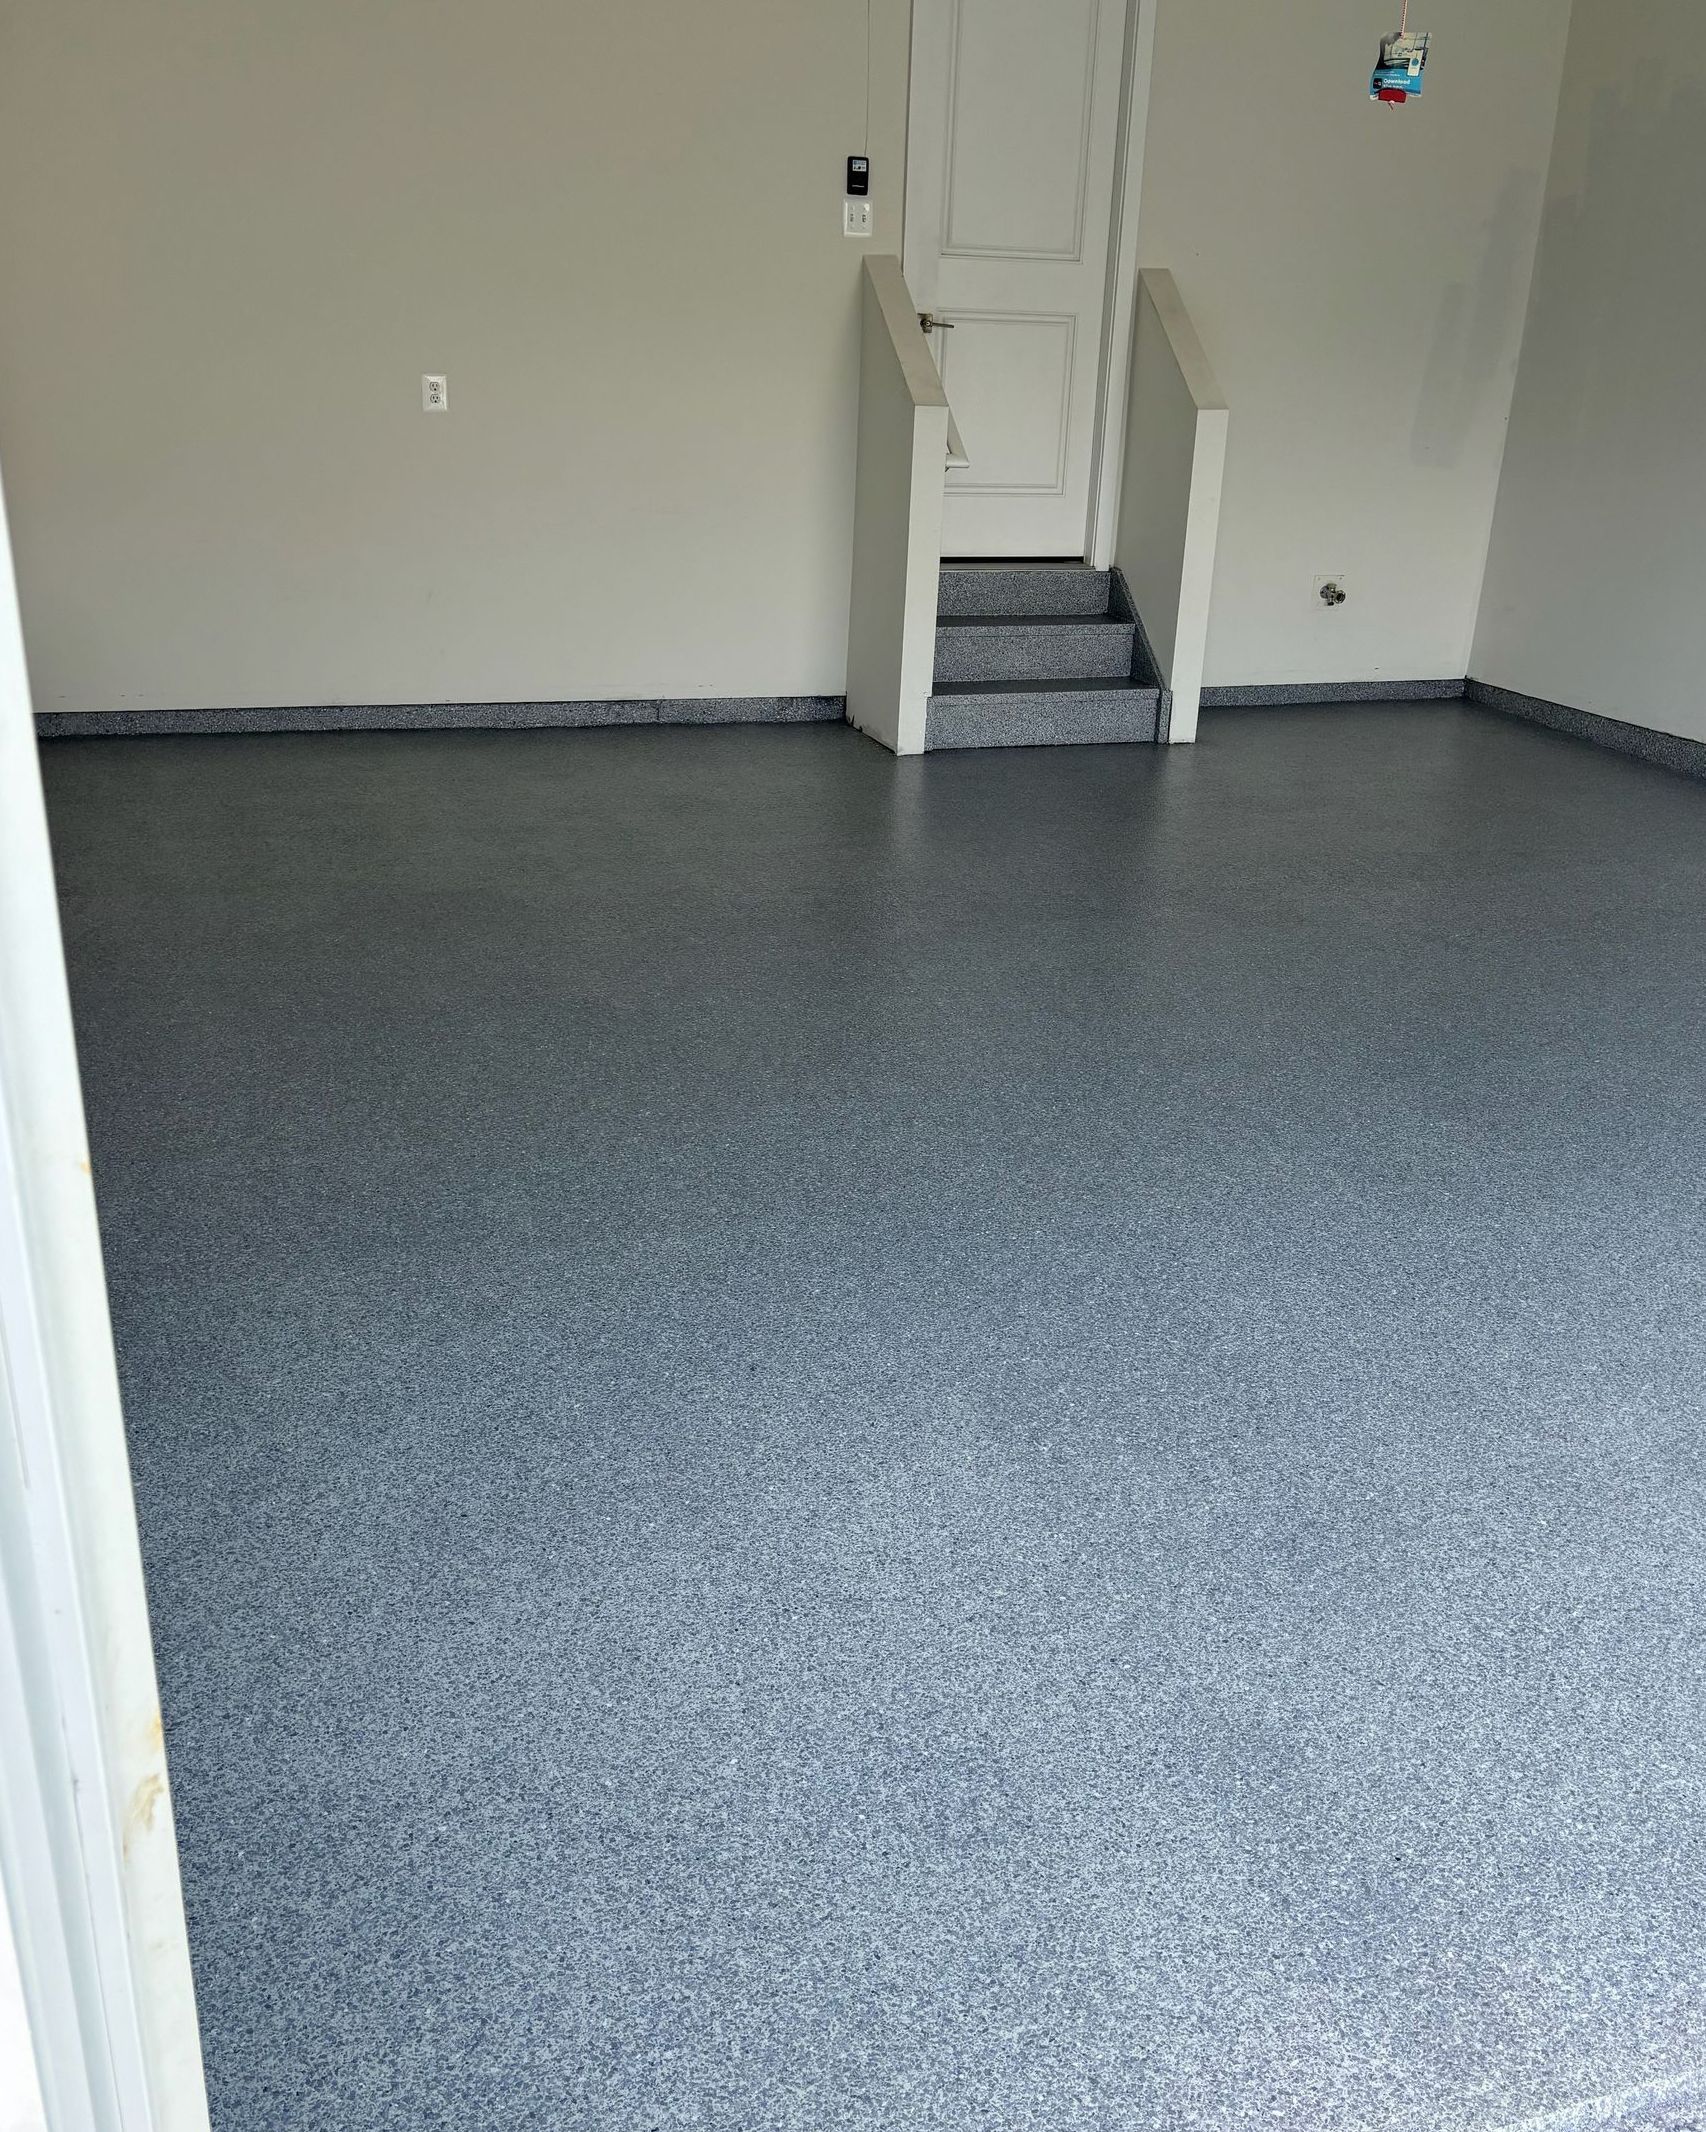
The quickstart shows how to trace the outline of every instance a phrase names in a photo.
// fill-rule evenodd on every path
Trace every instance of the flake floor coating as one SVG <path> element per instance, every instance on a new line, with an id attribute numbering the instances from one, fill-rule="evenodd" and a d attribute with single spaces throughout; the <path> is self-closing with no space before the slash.
<path id="1" fill-rule="evenodd" d="M 1683 2125 L 1706 2042 L 1706 788 L 1470 707 L 1210 714 L 1196 750 L 1013 750 L 896 763 L 846 729 L 381 735 L 59 743 L 46 754 L 218 2132 L 1483 2132 L 1541 2121 Z"/>

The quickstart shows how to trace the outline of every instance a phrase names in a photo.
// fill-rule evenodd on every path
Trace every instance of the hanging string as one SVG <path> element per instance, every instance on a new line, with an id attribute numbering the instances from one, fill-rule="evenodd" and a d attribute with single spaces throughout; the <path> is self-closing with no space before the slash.
<path id="1" fill-rule="evenodd" d="M 1408 0 L 1402 0 L 1400 36 L 1407 34 Z"/>
<path id="2" fill-rule="evenodd" d="M 866 0 L 866 36 L 865 101 L 862 148 L 868 158 L 870 150 L 870 131 L 871 83 L 873 56 L 872 0 Z M 1403 1 L 1407 11 L 1407 0 Z"/>

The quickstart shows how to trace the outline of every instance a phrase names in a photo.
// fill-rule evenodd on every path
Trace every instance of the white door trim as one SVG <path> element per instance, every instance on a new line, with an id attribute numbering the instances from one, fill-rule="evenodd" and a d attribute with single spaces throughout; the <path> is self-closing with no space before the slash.
<path id="1" fill-rule="evenodd" d="M 1119 128 L 1116 146 L 1115 190 L 1110 231 L 1110 269 L 1099 389 L 1086 558 L 1096 569 L 1111 567 L 1118 522 L 1120 485 L 1123 466 L 1138 273 L 1138 225 L 1153 74 L 1156 11 L 1161 0 L 1129 0 Z"/>
<path id="2" fill-rule="evenodd" d="M 2 496 L 0 500 L 0 1800 L 0 1854 L 43 2096 L 54 2132 L 207 2132 L 208 2116 L 136 1523 L 107 1304 L 51 858 Z"/>
<path id="3" fill-rule="evenodd" d="M 1109 242 L 1110 257 L 1084 556 L 1098 569 L 1110 566 L 1117 525 L 1137 277 L 1137 232 L 1152 82 L 1157 0 L 1126 0 L 1126 23 Z M 916 288 L 915 235 L 922 219 L 936 213 L 936 201 L 923 199 L 914 181 L 917 164 L 911 137 L 912 101 L 909 91 L 906 177 L 902 248 L 903 270 Z M 912 10 L 911 79 L 916 80 L 920 71 L 921 10 Z"/>

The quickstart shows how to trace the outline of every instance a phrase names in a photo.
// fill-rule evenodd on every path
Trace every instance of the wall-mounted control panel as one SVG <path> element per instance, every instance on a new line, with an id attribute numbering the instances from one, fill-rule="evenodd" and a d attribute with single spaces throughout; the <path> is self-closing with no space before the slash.
<path id="1" fill-rule="evenodd" d="M 873 232 L 873 210 L 870 198 L 870 160 L 865 155 L 849 155 L 846 160 L 846 192 L 843 222 L 844 235 L 851 238 L 869 238 Z"/>

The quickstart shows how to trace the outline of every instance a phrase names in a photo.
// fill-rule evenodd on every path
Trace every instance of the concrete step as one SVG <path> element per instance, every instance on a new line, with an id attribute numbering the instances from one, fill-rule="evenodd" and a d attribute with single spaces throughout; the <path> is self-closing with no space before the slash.
<path id="1" fill-rule="evenodd" d="M 1077 562 L 975 562 L 943 564 L 939 584 L 939 615 L 948 616 L 1016 617 L 1044 615 L 1099 616 L 1110 612 L 1111 574 Z"/>
<path id="2" fill-rule="evenodd" d="M 928 702 L 925 746 L 928 750 L 1155 741 L 1161 692 L 1154 686 L 1078 681 L 945 684 L 935 689 Z"/>
<path id="3" fill-rule="evenodd" d="M 1127 681 L 1132 673 L 1134 622 L 1107 616 L 1091 617 L 1048 615 L 1023 617 L 951 616 L 940 618 L 936 635 L 934 678 L 939 683 L 1099 678 Z"/>

